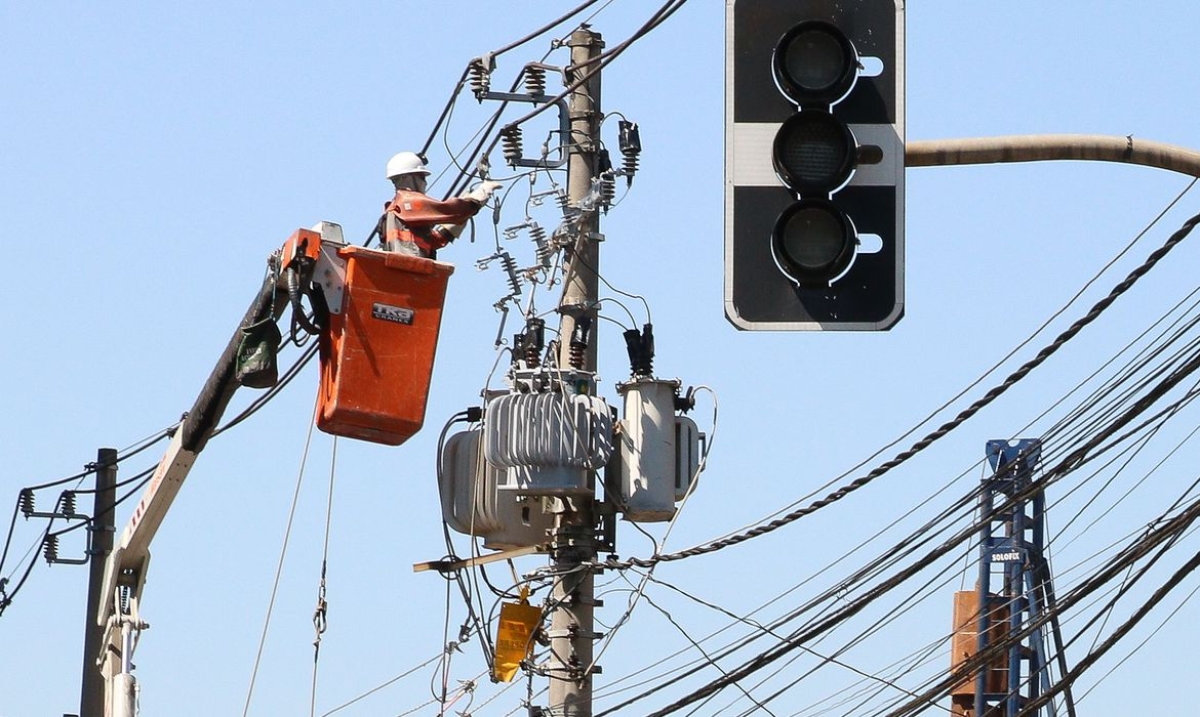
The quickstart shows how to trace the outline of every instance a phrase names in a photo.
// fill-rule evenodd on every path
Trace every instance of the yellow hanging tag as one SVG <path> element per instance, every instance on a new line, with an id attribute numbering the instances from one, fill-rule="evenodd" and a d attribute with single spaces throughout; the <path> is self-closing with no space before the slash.
<path id="1" fill-rule="evenodd" d="M 520 664 L 528 655 L 532 646 L 532 636 L 540 623 L 542 615 L 541 609 L 528 604 L 528 587 L 521 587 L 520 603 L 505 603 L 501 605 L 496 641 L 493 669 L 493 679 L 500 682 L 511 682 L 519 672 Z"/>

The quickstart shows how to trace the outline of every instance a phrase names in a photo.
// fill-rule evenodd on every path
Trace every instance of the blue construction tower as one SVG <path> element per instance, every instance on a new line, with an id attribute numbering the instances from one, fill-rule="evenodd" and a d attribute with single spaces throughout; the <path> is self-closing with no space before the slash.
<path id="1" fill-rule="evenodd" d="M 982 480 L 979 502 L 979 579 L 975 590 L 956 593 L 952 668 L 965 678 L 951 690 L 952 712 L 957 717 L 1057 717 L 1058 706 L 1054 699 L 1031 711 L 1027 709 L 1052 685 L 1047 643 L 1052 643 L 1059 674 L 1067 673 L 1050 569 L 1045 554 L 1045 496 L 1034 477 L 1041 460 L 1041 441 L 1034 439 L 987 441 L 986 452 L 993 473 Z M 1063 694 L 1067 717 L 1074 717 L 1074 706 L 1069 687 Z"/>

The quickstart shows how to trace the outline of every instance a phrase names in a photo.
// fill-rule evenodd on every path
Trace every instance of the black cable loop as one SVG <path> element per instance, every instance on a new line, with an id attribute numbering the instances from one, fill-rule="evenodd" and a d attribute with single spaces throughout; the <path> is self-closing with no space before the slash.
<path id="1" fill-rule="evenodd" d="M 250 403 L 244 410 L 228 422 L 214 430 L 211 437 L 215 437 L 239 424 L 254 414 L 286 387 L 299 374 L 302 369 L 308 365 L 318 352 L 318 343 L 307 346 L 304 352 L 296 361 L 280 378 L 277 384 Z"/>
<path id="2" fill-rule="evenodd" d="M 291 339 L 297 346 L 302 345 L 307 338 L 299 339 L 300 330 L 309 335 L 320 334 L 321 326 L 326 321 L 318 315 L 319 309 L 315 304 L 312 318 L 304 310 L 302 300 L 303 296 L 308 296 L 311 302 L 316 292 L 311 287 L 311 277 L 314 266 L 312 260 L 304 261 L 297 260 L 285 269 L 287 293 L 291 309 Z"/>
<path id="3" fill-rule="evenodd" d="M 0 578 L 0 616 L 2 616 L 6 608 L 11 605 L 12 601 L 21 590 L 26 583 L 31 573 L 33 568 L 37 563 L 36 557 L 30 556 L 29 562 L 24 572 L 14 588 L 10 591 L 6 588 L 9 581 L 7 578 Z M 48 523 L 38 544 L 42 546 L 51 534 L 50 530 L 53 525 L 54 518 L 51 518 Z"/>

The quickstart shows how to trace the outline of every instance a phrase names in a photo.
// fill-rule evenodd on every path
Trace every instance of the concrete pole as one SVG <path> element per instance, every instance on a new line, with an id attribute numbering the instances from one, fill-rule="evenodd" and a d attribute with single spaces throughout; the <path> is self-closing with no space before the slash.
<path id="1" fill-rule="evenodd" d="M 105 692 L 104 677 L 97 663 L 105 638 L 105 627 L 97 623 L 106 563 L 114 545 L 115 525 L 114 505 L 116 497 L 117 450 L 109 448 L 99 449 L 96 464 L 96 487 L 93 516 L 89 531 L 89 582 L 83 655 L 80 717 L 104 717 Z"/>
<path id="2" fill-rule="evenodd" d="M 589 193 L 597 164 L 598 132 L 600 118 L 600 75 L 597 62 L 585 63 L 598 55 L 603 46 L 600 36 L 585 28 L 573 32 L 568 44 L 571 48 L 571 66 L 568 70 L 567 82 L 572 84 L 588 76 L 588 80 L 571 93 L 568 101 L 571 131 L 568 162 L 568 199 L 573 206 Z M 598 213 L 591 212 L 580 222 L 578 241 L 567 251 L 563 293 L 559 308 L 561 319 L 559 366 L 569 366 L 569 345 L 572 334 L 581 317 L 590 320 L 594 332 L 597 313 L 599 245 L 594 239 L 599 229 Z M 591 340 L 587 349 L 583 369 L 595 371 L 597 362 L 596 341 Z"/>
<path id="3" fill-rule="evenodd" d="M 554 499 L 555 527 L 551 559 L 559 577 L 552 595 L 555 607 L 551 617 L 550 648 L 549 714 L 558 717 L 592 717 L 592 680 L 587 671 L 593 660 L 594 618 L 594 577 L 591 569 L 580 567 L 594 559 L 595 502 L 593 496 Z M 598 62 L 588 62 L 598 56 L 604 45 L 599 35 L 585 26 L 570 35 L 571 63 L 567 78 L 569 85 L 587 77 L 571 94 L 568 103 L 571 127 L 568 166 L 568 200 L 574 206 L 589 193 L 596 167 L 600 113 L 600 76 Z M 595 371 L 597 367 L 598 243 L 598 213 L 590 212 L 581 220 L 577 243 L 567 249 L 563 294 L 560 305 L 559 367 L 570 367 L 571 341 L 577 327 L 591 327 L 580 370 Z"/>

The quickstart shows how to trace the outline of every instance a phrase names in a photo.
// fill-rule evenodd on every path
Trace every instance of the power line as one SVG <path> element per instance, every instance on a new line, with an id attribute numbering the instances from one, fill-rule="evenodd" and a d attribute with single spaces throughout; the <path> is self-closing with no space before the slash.
<path id="1" fill-rule="evenodd" d="M 600 0 L 587 0 L 564 15 L 521 38 L 488 53 L 486 57 L 492 58 L 497 57 L 538 37 L 555 28 L 594 4 Z M 427 153 L 435 137 L 448 116 L 471 71 L 471 64 L 481 59 L 476 58 L 464 68 L 463 73 L 451 94 L 450 98 L 435 123 L 428 138 L 419 153 L 422 157 Z"/>
<path id="2" fill-rule="evenodd" d="M 1126 244 L 1124 248 L 1087 281 L 1073 297 L 1059 308 L 1034 331 L 978 377 L 940 405 L 922 420 L 888 443 L 882 446 L 852 467 L 806 495 L 763 519 L 769 520 L 817 496 L 820 490 L 826 490 L 865 466 L 915 433 L 921 427 L 927 424 L 995 372 L 1020 350 L 1029 344 L 1070 307 L 1075 304 L 1090 287 L 1123 256 L 1127 253 L 1159 223 L 1164 217 L 1196 184 L 1200 179 L 1194 179 L 1178 194 Z M 1190 293 L 1189 297 L 1200 291 L 1198 287 Z M 1073 391 L 1060 399 L 1065 401 Z M 1146 333 L 1157 326 L 1157 321 Z"/>
<path id="3" fill-rule="evenodd" d="M 1124 439 L 1130 432 L 1120 435 L 1119 430 L 1148 410 L 1154 403 L 1195 369 L 1196 360 L 1191 360 L 1164 376 L 1160 372 L 1153 375 L 1159 381 L 1151 387 L 1144 381 L 1145 395 L 1130 404 L 1128 409 L 1111 417 L 1110 422 L 1081 446 L 1068 454 L 1067 459 L 1048 471 L 1039 490 L 1077 470 L 1085 463 L 1079 456 L 1086 455 L 1093 459 Z M 692 693 L 689 697 L 674 703 L 665 710 L 656 714 L 666 714 L 686 704 L 715 693 L 722 686 L 744 678 L 778 658 L 798 644 L 802 644 L 833 626 L 827 618 L 816 623 L 810 622 L 808 630 L 792 632 L 788 637 L 788 641 L 748 662 L 742 670 L 729 673 L 730 677 L 710 683 L 710 687 Z M 831 613 L 830 617 L 842 622 L 884 592 L 917 572 L 909 568 L 870 591 L 845 609 Z M 956 544 L 973 532 L 973 527 L 949 540 L 932 553 L 910 565 L 918 569 L 946 551 L 946 547 Z M 1173 405 L 1156 413 L 1154 420 L 1177 415 L 1177 406 Z M 1071 605 L 1071 601 L 1062 601 L 1059 609 L 1065 609 Z M 1142 421 L 1142 426 L 1152 425 L 1152 421 Z"/>
<path id="4" fill-rule="evenodd" d="M 1127 291 L 1189 234 L 1200 221 L 1200 214 L 1189 219 L 1159 248 L 1083 316 L 1002 382 L 961 412 L 953 419 L 918 441 L 905 451 L 877 467 L 864 476 L 843 486 L 824 498 L 767 523 L 761 524 L 740 534 L 675 553 L 653 556 L 647 559 L 634 558 L 623 561 L 607 561 L 603 567 L 618 568 L 634 566 L 649 567 L 659 562 L 677 560 L 713 552 L 769 533 L 836 502 L 900 465 L 961 425 L 1037 368 L 1088 325 L 1095 321 L 1118 298 Z"/>

